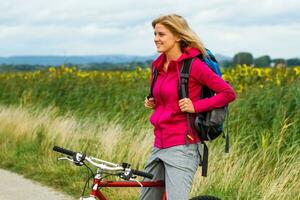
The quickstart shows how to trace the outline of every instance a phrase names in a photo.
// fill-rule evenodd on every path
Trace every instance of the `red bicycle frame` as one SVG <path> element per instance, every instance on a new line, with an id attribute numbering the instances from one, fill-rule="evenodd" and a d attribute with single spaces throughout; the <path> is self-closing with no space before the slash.
<path id="1" fill-rule="evenodd" d="M 105 187 L 148 187 L 165 187 L 165 185 L 164 181 L 144 181 L 137 183 L 139 182 L 131 181 L 107 181 L 101 180 L 100 175 L 98 178 L 96 174 L 96 176 L 94 179 L 92 190 L 90 194 L 90 196 L 96 197 L 100 200 L 107 200 L 103 193 L 100 190 L 100 188 Z M 162 200 L 166 200 L 166 192 L 164 192 L 163 195 Z"/>

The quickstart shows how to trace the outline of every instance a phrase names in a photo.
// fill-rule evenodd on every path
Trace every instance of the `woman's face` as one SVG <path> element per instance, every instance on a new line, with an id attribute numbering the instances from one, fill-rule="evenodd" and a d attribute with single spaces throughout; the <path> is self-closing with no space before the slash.
<path id="1" fill-rule="evenodd" d="M 171 31 L 169 30 L 163 25 L 159 23 L 155 25 L 154 32 L 155 37 L 154 40 L 156 47 L 158 52 L 163 53 L 169 52 L 169 51 L 174 49 L 175 48 L 179 48 L 180 50 L 179 41 L 178 43 L 179 39 L 174 35 L 173 35 Z"/>

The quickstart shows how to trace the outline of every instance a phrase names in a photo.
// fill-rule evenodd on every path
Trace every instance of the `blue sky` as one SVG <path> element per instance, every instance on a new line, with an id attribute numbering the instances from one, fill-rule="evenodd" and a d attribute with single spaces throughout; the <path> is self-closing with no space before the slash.
<path id="1" fill-rule="evenodd" d="M 156 53 L 153 41 L 153 31 L 150 22 L 159 15 L 171 13 L 177 13 L 186 18 L 192 28 L 199 36 L 207 47 L 215 53 L 231 56 L 238 52 L 243 51 L 251 52 L 256 57 L 267 54 L 274 58 L 282 57 L 287 58 L 300 57 L 300 0 L 294 0 L 197 0 L 180 0 L 176 1 L 160 0 L 143 1 L 139 0 L 47 0 L 29 0 L 25 1 L 17 0 L 1 1 L 0 8 L 0 57 L 18 55 L 89 55 L 112 54 L 149 55 Z"/>

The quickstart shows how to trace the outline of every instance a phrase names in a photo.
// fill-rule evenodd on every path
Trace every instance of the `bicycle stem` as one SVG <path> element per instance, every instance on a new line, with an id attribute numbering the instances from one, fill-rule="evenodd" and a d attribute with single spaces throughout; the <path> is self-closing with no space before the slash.
<path id="1" fill-rule="evenodd" d="M 93 165 L 102 169 L 113 170 L 123 170 L 123 166 L 122 168 L 120 165 L 106 161 L 96 158 L 92 157 L 86 157 L 85 159 Z M 110 165 L 111 167 L 106 166 L 106 165 Z M 100 162 L 100 164 L 98 163 L 96 162 Z"/>

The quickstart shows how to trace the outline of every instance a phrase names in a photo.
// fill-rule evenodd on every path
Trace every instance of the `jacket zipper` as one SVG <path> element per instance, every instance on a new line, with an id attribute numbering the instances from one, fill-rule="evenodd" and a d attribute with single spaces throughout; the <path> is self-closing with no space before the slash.
<path id="1" fill-rule="evenodd" d="M 165 105 L 164 101 L 162 97 L 162 93 L 161 90 L 162 86 L 168 75 L 168 73 L 166 73 L 166 74 L 163 78 L 160 85 L 159 84 L 158 93 L 161 99 L 162 105 L 162 109 L 163 107 L 162 111 L 164 111 L 165 107 Z M 162 130 L 158 122 L 161 115 L 160 115 L 157 120 L 156 124 L 157 124 L 160 130 L 161 136 L 161 144 L 163 148 L 164 146 L 163 141 Z"/>

